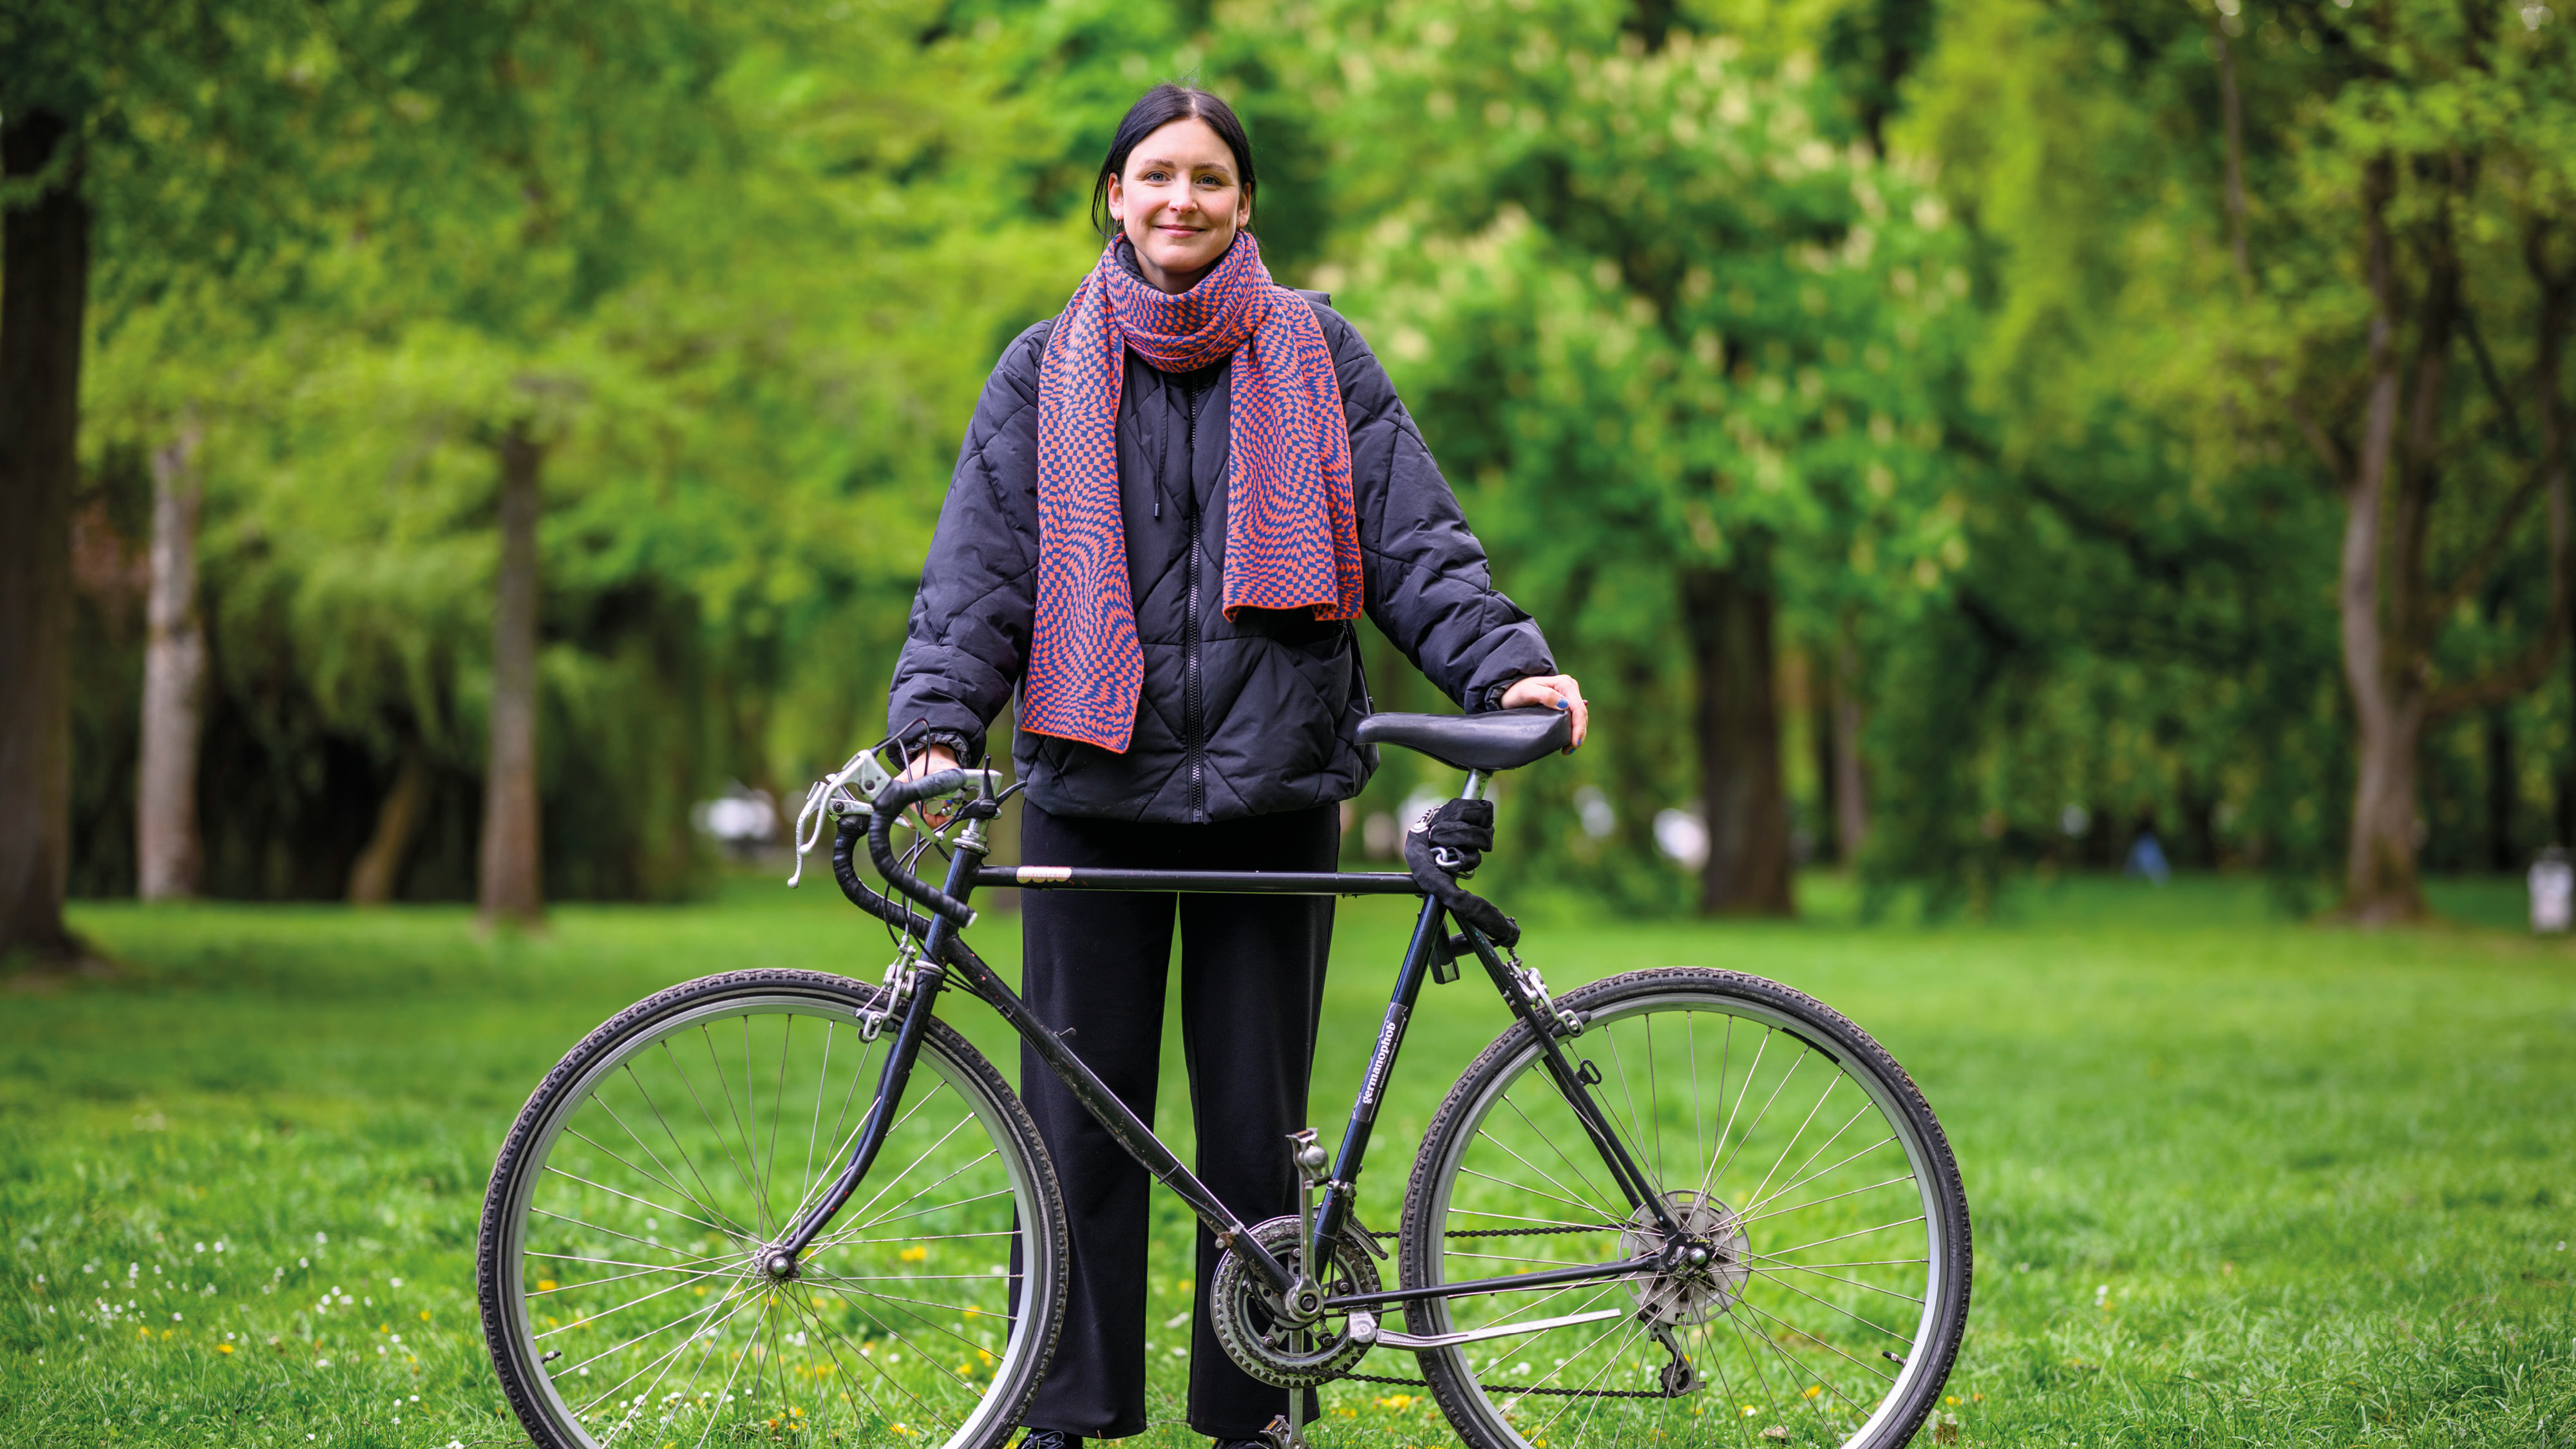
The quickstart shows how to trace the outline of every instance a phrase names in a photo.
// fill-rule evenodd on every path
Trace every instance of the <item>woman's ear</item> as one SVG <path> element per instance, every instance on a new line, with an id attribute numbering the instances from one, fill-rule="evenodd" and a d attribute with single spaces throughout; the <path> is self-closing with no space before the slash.
<path id="1" fill-rule="evenodd" d="M 1117 175 L 1112 175 L 1109 180 L 1106 195 L 1106 203 L 1108 214 L 1113 222 L 1123 223 L 1123 178 Z"/>

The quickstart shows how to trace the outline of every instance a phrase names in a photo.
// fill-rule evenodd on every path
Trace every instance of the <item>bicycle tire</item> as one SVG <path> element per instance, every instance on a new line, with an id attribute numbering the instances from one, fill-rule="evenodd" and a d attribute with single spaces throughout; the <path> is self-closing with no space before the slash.
<path id="1" fill-rule="evenodd" d="M 1595 1085 L 1592 1093 L 1673 1215 L 1716 1255 L 1706 1269 L 1408 1304 L 1409 1331 L 1423 1335 L 1618 1308 L 1617 1317 L 1419 1353 L 1425 1380 L 1450 1423 L 1472 1449 L 1583 1449 L 1634 1443 L 1767 1446 L 1783 1442 L 1898 1449 L 1935 1410 L 1964 1335 L 1972 1267 L 1968 1209 L 1953 1154 L 1927 1102 L 1896 1060 L 1849 1019 L 1794 989 L 1740 973 L 1679 967 L 1620 974 L 1557 998 L 1587 1023 L 1559 1047 Z M 1491 1043 L 1449 1092 L 1418 1150 L 1400 1230 L 1400 1280 L 1408 1289 L 1641 1255 L 1664 1243 L 1646 1207 L 1623 1194 L 1545 1070 L 1536 1039 L 1524 1022 Z"/>
<path id="2" fill-rule="evenodd" d="M 752 1261 L 839 1172 L 871 1102 L 892 1029 L 869 1041 L 859 1022 L 881 989 L 821 972 L 762 970 L 716 975 L 669 988 L 620 1012 L 568 1052 L 532 1094 L 501 1147 L 481 1218 L 476 1285 L 488 1350 L 514 1414 L 545 1449 L 730 1442 L 743 1431 L 845 1445 L 1000 1449 L 1050 1362 L 1065 1311 L 1069 1238 L 1056 1178 L 1029 1114 L 989 1062 L 944 1023 L 930 1023 L 893 1132 L 868 1177 L 783 1285 L 760 1276 Z"/>

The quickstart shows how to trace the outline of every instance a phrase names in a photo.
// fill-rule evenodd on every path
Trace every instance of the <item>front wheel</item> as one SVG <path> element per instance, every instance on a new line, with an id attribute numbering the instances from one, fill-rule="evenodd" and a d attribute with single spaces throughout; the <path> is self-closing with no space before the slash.
<path id="1" fill-rule="evenodd" d="M 865 1180 L 783 1283 L 759 1271 L 757 1260 L 837 1178 L 868 1112 L 892 1033 L 869 1041 L 859 1019 L 878 989 L 819 972 L 738 971 L 676 986 L 624 1011 L 575 1047 L 536 1090 L 505 1141 L 486 1200 L 478 1260 L 478 1290 L 488 1347 L 513 1410 L 544 1449 L 783 1442 L 991 1449 L 1005 1441 L 1051 1355 L 1063 1312 L 1068 1236 L 1054 1175 L 1030 1118 L 993 1067 L 944 1024 L 929 1026 L 893 1130 Z"/>
<path id="2" fill-rule="evenodd" d="M 1574 1449 L 1651 1443 L 1768 1448 L 1781 1442 L 1891 1449 L 1904 1444 L 1934 1408 L 1961 1343 L 1969 1299 L 1970 1224 L 1956 1163 L 1930 1108 L 1896 1061 L 1855 1025 L 1807 995 L 1759 978 L 1707 969 L 1625 973 L 1558 998 L 1588 1019 L 1581 1034 L 1558 1043 L 1701 1263 L 1649 1274 L 1414 1303 L 1407 1311 L 1410 1332 L 1428 1335 L 1591 1314 L 1589 1321 L 1421 1353 L 1437 1403 L 1473 1449 Z M 1660 1253 L 1670 1235 L 1650 1204 L 1624 1193 L 1548 1072 L 1536 1037 L 1522 1024 L 1490 1045 L 1450 1093 L 1425 1136 L 1408 1189 L 1400 1267 L 1406 1289 L 1629 1260 Z"/>

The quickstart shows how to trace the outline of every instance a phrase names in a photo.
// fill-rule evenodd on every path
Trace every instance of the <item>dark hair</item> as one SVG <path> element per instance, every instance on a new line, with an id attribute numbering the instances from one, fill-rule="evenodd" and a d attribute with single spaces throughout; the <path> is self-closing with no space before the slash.
<path id="1" fill-rule="evenodd" d="M 1179 119 L 1196 118 L 1207 124 L 1229 148 L 1236 163 L 1246 205 L 1251 204 L 1256 184 L 1251 144 L 1237 115 L 1223 99 L 1195 87 L 1167 82 L 1153 87 L 1130 108 L 1118 127 L 1096 179 L 1091 214 L 1095 226 L 1105 239 L 1120 230 L 1108 213 L 1107 196 L 1110 180 L 1121 175 L 1134 148 L 1153 132 Z"/>

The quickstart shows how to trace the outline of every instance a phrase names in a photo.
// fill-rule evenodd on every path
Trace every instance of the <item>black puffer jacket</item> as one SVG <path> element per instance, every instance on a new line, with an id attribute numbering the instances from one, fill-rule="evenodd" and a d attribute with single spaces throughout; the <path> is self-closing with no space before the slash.
<path id="1" fill-rule="evenodd" d="M 1276 612 L 1222 610 L 1229 403 L 1226 363 L 1192 374 L 1162 374 L 1128 353 L 1118 417 L 1120 488 L 1130 582 L 1145 670 L 1137 721 L 1125 753 L 1020 732 L 1014 760 L 1031 798 L 1051 814 L 1195 824 L 1305 807 L 1356 795 L 1377 761 L 1353 736 L 1368 695 L 1351 626 Z M 889 733 L 914 744 L 936 739 L 971 757 L 1019 683 L 1032 629 L 1037 545 L 1036 440 L 1038 376 L 1048 324 L 1036 325 L 1008 346 L 978 402 L 938 524 L 890 696 Z M 1487 709 L 1514 679 L 1556 671 L 1537 625 L 1491 585 L 1486 560 L 1423 441 L 1373 354 L 1345 319 L 1309 293 L 1336 365 L 1350 430 L 1368 615 L 1444 691 L 1471 709 Z"/>

